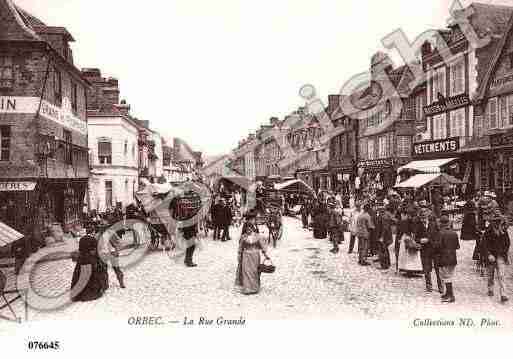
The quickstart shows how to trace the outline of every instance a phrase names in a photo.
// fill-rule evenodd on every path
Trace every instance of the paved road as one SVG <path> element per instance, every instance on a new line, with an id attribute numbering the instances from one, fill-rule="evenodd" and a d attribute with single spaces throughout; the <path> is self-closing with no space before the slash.
<path id="1" fill-rule="evenodd" d="M 473 243 L 463 242 L 459 255 L 459 264 L 454 284 L 457 302 L 453 304 L 441 304 L 438 292 L 425 293 L 423 277 L 408 278 L 395 274 L 394 270 L 379 271 L 376 267 L 361 267 L 356 264 L 356 254 L 347 255 L 347 241 L 342 245 L 340 253 L 334 255 L 329 252 L 330 246 L 326 240 L 314 240 L 310 232 L 301 229 L 299 220 L 284 217 L 285 229 L 283 239 L 276 249 L 269 250 L 278 272 L 262 276 L 263 288 L 258 296 L 243 296 L 234 287 L 238 229 L 232 229 L 232 241 L 224 243 L 208 240 L 204 242 L 204 248 L 195 255 L 196 268 L 185 268 L 180 260 L 172 260 L 162 252 L 153 252 L 137 265 L 126 272 L 127 289 L 120 289 L 113 272 L 110 272 L 111 286 L 102 298 L 94 302 L 76 303 L 55 312 L 29 311 L 30 320 L 69 319 L 73 320 L 108 319 L 127 321 L 131 315 L 151 315 L 162 316 L 169 321 L 201 316 L 255 319 L 385 319 L 410 321 L 415 318 L 447 319 L 463 317 L 471 317 L 478 321 L 482 316 L 500 320 L 504 326 L 513 326 L 512 304 L 505 305 L 499 304 L 497 298 L 486 297 L 486 279 L 475 272 L 471 258 Z M 42 264 L 33 277 L 34 286 L 47 295 L 54 295 L 68 290 L 73 268 L 73 262 L 67 260 Z M 512 269 L 508 268 L 506 281 L 510 284 L 509 295 L 513 299 Z M 22 309 L 19 302 L 15 307 Z"/>

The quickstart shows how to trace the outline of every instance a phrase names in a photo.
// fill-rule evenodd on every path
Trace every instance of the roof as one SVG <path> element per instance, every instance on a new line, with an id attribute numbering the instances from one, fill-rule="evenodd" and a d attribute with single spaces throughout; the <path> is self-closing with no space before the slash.
<path id="1" fill-rule="evenodd" d="M 489 88 L 490 81 L 491 81 L 496 70 L 500 62 L 501 56 L 505 49 L 507 44 L 507 41 L 513 31 L 513 8 L 509 8 L 510 12 L 508 24 L 503 29 L 503 35 L 500 39 L 495 45 L 495 51 L 493 52 L 493 56 L 488 58 L 486 70 L 483 76 L 483 70 L 482 73 L 482 81 L 479 81 L 479 86 L 478 91 L 476 96 L 476 100 L 479 101 L 483 100 Z"/>
<path id="2" fill-rule="evenodd" d="M 0 247 L 6 246 L 15 242 L 24 237 L 24 235 L 15 230 L 4 223 L 0 221 Z"/>
<path id="3" fill-rule="evenodd" d="M 28 41 L 41 42 L 43 41 L 32 28 L 32 24 L 39 24 L 44 25 L 42 22 L 26 12 L 15 6 L 11 0 L 0 0 L 0 14 L 2 14 L 2 21 L 0 21 L 0 41 Z"/>

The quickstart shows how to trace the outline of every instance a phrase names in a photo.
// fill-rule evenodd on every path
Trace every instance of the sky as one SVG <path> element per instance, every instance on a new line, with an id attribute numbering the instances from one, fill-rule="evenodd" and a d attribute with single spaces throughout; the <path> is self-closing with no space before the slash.
<path id="1" fill-rule="evenodd" d="M 382 38 L 400 27 L 412 40 L 425 30 L 445 27 L 451 0 L 258 0 L 166 0 L 127 1 L 113 0 L 13 0 L 19 5 L 49 25 L 66 27 L 77 41 L 72 46 L 77 67 L 99 67 L 105 77 L 116 77 L 119 81 L 122 99 L 126 99 L 137 118 L 150 121 L 150 126 L 167 138 L 180 137 L 194 149 L 212 155 L 227 153 L 237 145 L 238 141 L 265 124 L 274 116 L 281 118 L 303 104 L 298 92 L 303 85 L 312 83 L 325 103 L 329 94 L 338 93 L 345 82 L 354 75 L 367 71 L 373 54 L 383 49 Z M 480 0 L 481 3 L 513 4 L 513 0 Z M 398 64 L 400 57 L 395 53 L 389 53 Z M 461 1 L 466 6 L 471 1 Z"/>

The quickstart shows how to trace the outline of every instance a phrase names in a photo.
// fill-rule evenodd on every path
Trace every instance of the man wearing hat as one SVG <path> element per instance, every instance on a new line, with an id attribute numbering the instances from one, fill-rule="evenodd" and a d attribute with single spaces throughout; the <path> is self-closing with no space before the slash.
<path id="1" fill-rule="evenodd" d="M 504 303 L 508 301 L 508 298 L 505 294 L 505 284 L 504 282 L 505 266 L 509 264 L 508 254 L 510 245 L 510 239 L 506 230 L 504 222 L 504 218 L 498 210 L 490 217 L 490 226 L 486 229 L 482 245 L 482 250 L 488 270 L 488 296 L 494 296 L 494 285 L 495 273 L 499 287 L 500 302 Z"/>
<path id="2" fill-rule="evenodd" d="M 439 272 L 438 264 L 435 256 L 434 249 L 439 241 L 439 229 L 435 219 L 426 201 L 420 201 L 419 204 L 420 208 L 419 215 L 414 221 L 414 235 L 415 241 L 421 245 L 421 260 L 426 283 L 426 292 L 432 292 L 432 282 L 431 273 L 434 267 L 437 280 L 438 288 L 441 294 L 443 290 L 442 284 Z"/>
<path id="3" fill-rule="evenodd" d="M 330 239 L 333 245 L 333 247 L 330 252 L 335 254 L 339 252 L 339 243 L 343 234 L 341 231 L 342 215 L 338 210 L 337 203 L 334 197 L 330 197 L 327 202 L 329 217 L 328 224 L 328 228 Z"/>
<path id="4" fill-rule="evenodd" d="M 442 302 L 452 303 L 455 302 L 452 280 L 457 262 L 457 258 L 456 251 L 460 248 L 458 236 L 456 232 L 450 228 L 450 220 L 446 215 L 442 215 L 440 219 L 440 240 L 439 245 L 436 249 L 438 257 L 438 263 L 440 267 L 440 275 L 445 285 L 445 294 L 442 295 Z"/>

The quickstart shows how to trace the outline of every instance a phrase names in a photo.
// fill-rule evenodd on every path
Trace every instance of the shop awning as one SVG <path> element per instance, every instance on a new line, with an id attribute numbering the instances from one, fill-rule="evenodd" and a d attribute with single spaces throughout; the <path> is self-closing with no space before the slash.
<path id="1" fill-rule="evenodd" d="M 405 165 L 398 168 L 398 172 L 405 170 L 414 170 L 422 172 L 433 173 L 439 173 L 441 167 L 457 159 L 458 158 L 447 158 L 445 159 L 435 159 L 431 160 L 413 161 Z"/>
<path id="2" fill-rule="evenodd" d="M 393 188 L 419 188 L 423 186 L 428 184 L 433 185 L 448 185 L 463 184 L 464 182 L 454 177 L 444 173 L 430 173 L 426 174 L 418 174 L 399 184 Z"/>
<path id="3" fill-rule="evenodd" d="M 24 235 L 23 235 L 12 228 L 8 226 L 4 223 L 0 221 L 0 247 L 3 247 L 13 243 L 24 237 Z"/>
<path id="4" fill-rule="evenodd" d="M 307 185 L 304 181 L 300 180 L 295 179 L 297 180 L 291 180 L 281 183 L 275 184 L 274 188 L 277 190 L 303 193 L 307 193 L 315 197 L 315 191 L 308 185 Z"/>

